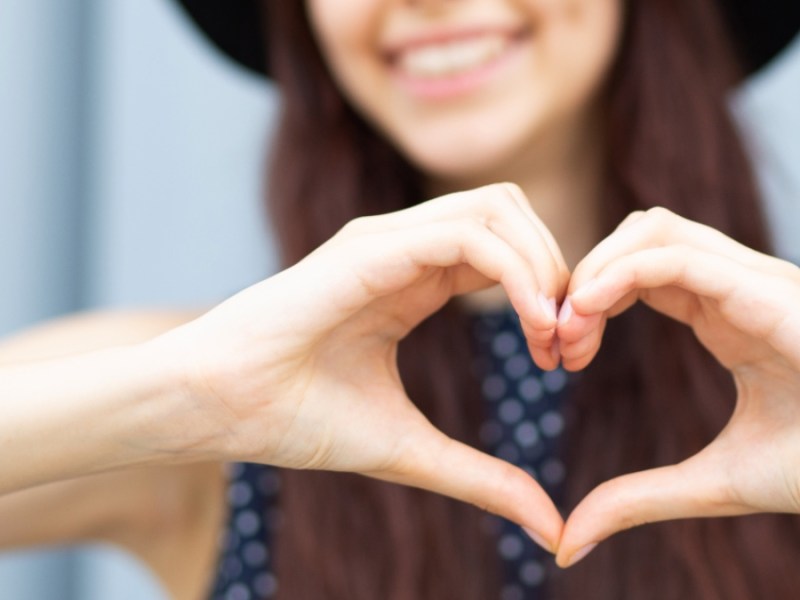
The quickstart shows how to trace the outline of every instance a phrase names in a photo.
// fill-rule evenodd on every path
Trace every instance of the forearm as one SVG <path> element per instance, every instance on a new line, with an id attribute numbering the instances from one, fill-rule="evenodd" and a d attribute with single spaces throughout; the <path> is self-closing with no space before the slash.
<path id="1" fill-rule="evenodd" d="M 0 494 L 41 483 L 128 466 L 175 462 L 187 459 L 185 450 L 197 446 L 197 438 L 189 438 L 181 422 L 186 420 L 188 399 L 183 391 L 180 373 L 152 344 L 134 344 L 59 359 L 0 367 Z"/>

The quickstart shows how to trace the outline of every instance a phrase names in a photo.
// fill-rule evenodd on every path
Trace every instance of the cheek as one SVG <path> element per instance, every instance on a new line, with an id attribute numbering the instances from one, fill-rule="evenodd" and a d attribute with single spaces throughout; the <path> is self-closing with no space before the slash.
<path id="1" fill-rule="evenodd" d="M 378 33 L 386 2 L 381 0 L 307 0 L 306 6 L 311 27 L 328 68 L 344 96 L 357 106 L 362 104 L 364 94 L 368 97 L 378 84 L 376 77 L 380 71 L 379 56 L 376 52 L 378 45 Z"/>
<path id="2" fill-rule="evenodd" d="M 353 69 L 349 65 L 373 50 L 377 42 L 377 25 L 381 12 L 378 0 L 307 0 L 306 7 L 312 30 L 323 55 L 336 71 L 348 68 Z"/>
<path id="3" fill-rule="evenodd" d="M 548 14 L 544 20 L 539 47 L 542 68 L 553 83 L 555 92 L 567 99 L 577 102 L 590 100 L 606 78 L 617 52 L 623 24 L 623 9 L 621 0 L 571 0 L 565 1 L 547 0 Z"/>

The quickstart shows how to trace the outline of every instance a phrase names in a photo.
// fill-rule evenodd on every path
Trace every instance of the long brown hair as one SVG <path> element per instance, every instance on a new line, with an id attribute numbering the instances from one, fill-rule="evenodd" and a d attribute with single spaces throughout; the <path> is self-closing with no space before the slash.
<path id="1" fill-rule="evenodd" d="M 605 88 L 604 111 L 607 166 L 603 201 L 607 232 L 629 212 L 659 205 L 715 227 L 756 249 L 768 248 L 763 219 L 748 162 L 726 108 L 726 96 L 738 76 L 715 6 L 710 0 L 637 0 L 629 2 L 621 51 Z M 281 597 L 292 600 L 461 599 L 485 600 L 499 596 L 497 558 L 477 510 L 434 495 L 352 476 L 299 472 L 283 473 L 282 504 L 286 524 L 275 543 Z M 269 206 L 285 264 L 296 262 L 354 217 L 400 209 L 422 200 L 421 175 L 347 105 L 330 76 L 310 32 L 302 1 L 267 1 L 271 62 L 283 95 L 283 113 L 271 163 Z M 730 415 L 735 394 L 729 375 L 702 349 L 687 329 L 647 310 L 635 309 L 610 324 L 601 354 L 582 377 L 568 405 L 567 506 L 572 506 L 595 485 L 617 474 L 680 461 L 710 441 Z M 733 600 L 794 597 L 800 588 L 800 532 L 796 518 L 768 516 L 732 519 L 692 520 L 647 526 L 615 536 L 574 569 L 553 576 L 552 590 L 558 597 L 604 599 L 635 598 Z M 475 385 L 463 378 L 469 345 L 463 315 L 451 304 L 403 341 L 400 353 L 401 372 L 410 395 L 435 424 L 454 437 L 475 444 L 481 399 L 474 397 Z"/>

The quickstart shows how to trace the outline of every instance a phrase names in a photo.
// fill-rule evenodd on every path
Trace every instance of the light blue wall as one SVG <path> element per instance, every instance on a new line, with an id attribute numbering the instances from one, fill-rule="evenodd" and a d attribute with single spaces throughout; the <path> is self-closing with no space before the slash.
<path id="1" fill-rule="evenodd" d="M 800 264 L 800 35 L 779 58 L 743 86 L 734 102 L 734 110 L 750 140 L 753 156 L 759 172 L 761 187 L 768 201 L 767 210 L 772 226 L 777 249 L 783 255 Z"/>
<path id="2" fill-rule="evenodd" d="M 0 0 L 0 335 L 48 317 L 86 307 L 109 306 L 207 306 L 272 272 L 276 262 L 259 204 L 262 163 L 277 98 L 265 82 L 238 69 L 214 54 L 167 0 Z M 163 598 L 161 590 L 146 569 L 121 552 L 105 548 L 7 554 L 0 557 L 0 598 L 19 600 L 142 600 Z M 0 464 L 14 457 L 0 456 Z"/>
<path id="3" fill-rule="evenodd" d="M 0 335 L 24 325 L 78 307 L 83 274 L 74 267 L 80 254 L 80 240 L 72 205 L 77 196 L 80 177 L 78 145 L 82 96 L 78 79 L 84 52 L 80 34 L 84 20 L 83 3 L 75 1 L 54 2 L 45 0 L 0 0 L 0 291 Z M 69 597 L 75 583 L 75 559 L 56 552 L 19 554 L 0 561 L 0 588 L 11 597 L 36 599 Z M 0 462 L 14 459 L 3 455 Z"/>
<path id="4" fill-rule="evenodd" d="M 90 244 L 103 250 L 90 253 L 89 302 L 101 305 L 215 302 L 270 272 L 276 262 L 266 239 L 260 203 L 262 165 L 276 99 L 265 81 L 235 67 L 212 51 L 172 4 L 163 0 L 115 0 L 104 4 L 95 41 L 104 51 L 94 53 L 94 101 L 91 162 L 92 227 Z"/>
<path id="5" fill-rule="evenodd" d="M 85 22 L 84 3 L 78 0 L 55 2 L 47 0 L 0 0 L 0 211 L 0 272 L 3 292 L 0 296 L 0 334 L 22 324 L 77 307 L 82 273 L 76 273 L 75 262 L 80 253 L 80 229 L 73 205 L 80 185 L 82 152 L 82 62 L 85 52 L 81 35 Z"/>

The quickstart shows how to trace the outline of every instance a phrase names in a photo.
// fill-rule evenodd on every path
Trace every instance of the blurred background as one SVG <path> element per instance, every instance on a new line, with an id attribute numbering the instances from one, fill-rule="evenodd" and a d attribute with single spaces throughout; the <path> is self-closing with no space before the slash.
<path id="1" fill-rule="evenodd" d="M 236 67 L 210 49 L 169 0 L 0 0 L 0 334 L 4 335 L 41 320 L 72 311 L 98 307 L 211 305 L 274 271 L 275 260 L 260 205 L 261 172 L 277 98 L 267 82 Z M 17 600 L 144 599 L 163 597 L 154 580 L 128 557 L 107 549 L 0 554 L 0 598 Z M 1 464 L 14 457 L 0 456 Z"/>
<path id="2" fill-rule="evenodd" d="M 60 314 L 92 308 L 198 306 L 211 304 L 272 273 L 276 267 L 275 254 L 260 204 L 262 173 L 278 99 L 273 86 L 230 63 L 210 49 L 170 0 L 0 0 L 0 336 Z M 730 102 L 757 156 L 761 186 L 767 196 L 779 252 L 786 257 L 800 260 L 800 42 L 799 38 L 780 58 L 740 88 Z M 34 550 L 0 555 L 0 597 L 18 600 L 141 600 L 165 598 L 157 583 L 137 561 L 109 547 Z M 14 457 L 0 456 L 1 465 Z"/>

